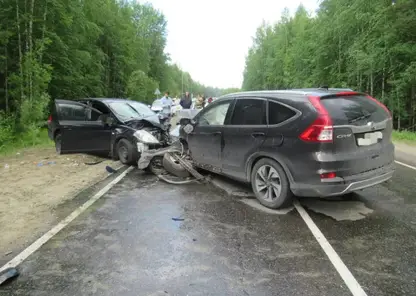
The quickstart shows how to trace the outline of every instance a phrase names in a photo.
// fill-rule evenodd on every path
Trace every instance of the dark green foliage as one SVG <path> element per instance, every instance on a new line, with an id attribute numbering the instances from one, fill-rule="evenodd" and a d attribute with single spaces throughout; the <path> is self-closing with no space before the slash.
<path id="1" fill-rule="evenodd" d="M 347 87 L 366 92 L 384 102 L 393 113 L 395 128 L 400 129 L 406 128 L 413 131 L 416 129 L 416 0 L 397 0 L 394 6 L 390 0 L 369 1 L 365 0 L 323 0 L 316 15 L 312 18 L 303 7 L 299 7 L 294 16 L 290 17 L 286 10 L 279 22 L 273 25 L 264 24 L 258 28 L 253 45 L 250 49 L 246 61 L 243 86 L 244 90 L 265 89 L 279 89 L 309 87 L 317 87 L 325 84 L 331 87 Z"/>
<path id="2" fill-rule="evenodd" d="M 76 99 L 90 97 L 129 97 L 139 101 L 150 102 L 155 98 L 154 92 L 157 87 L 162 92 L 168 89 L 172 95 L 181 95 L 183 78 L 184 91 L 213 93 L 213 89 L 208 88 L 193 81 L 188 73 L 184 73 L 175 65 L 169 64 L 169 58 L 164 52 L 166 41 L 166 18 L 149 4 L 140 4 L 135 1 L 117 0 L 2 0 L 0 10 L 0 147 L 21 137 L 21 132 L 27 133 L 38 129 L 46 120 L 52 99 Z"/>

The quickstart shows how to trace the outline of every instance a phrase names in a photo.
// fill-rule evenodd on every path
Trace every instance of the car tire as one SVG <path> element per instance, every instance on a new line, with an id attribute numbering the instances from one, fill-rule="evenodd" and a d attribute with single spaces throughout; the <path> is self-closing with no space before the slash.
<path id="1" fill-rule="evenodd" d="M 266 158 L 261 159 L 255 164 L 251 173 L 251 182 L 253 191 L 258 201 L 266 207 L 273 209 L 281 208 L 287 206 L 291 203 L 293 195 L 290 189 L 290 184 L 283 168 L 276 161 Z"/>
<path id="2" fill-rule="evenodd" d="M 181 177 L 183 178 L 190 177 L 190 173 L 178 162 L 169 155 L 169 153 L 165 153 L 163 159 L 163 167 L 170 173 L 176 176 L 177 177 Z"/>
<path id="3" fill-rule="evenodd" d="M 55 149 L 57 154 L 60 155 L 62 154 L 61 145 L 62 147 L 62 137 L 60 132 L 57 132 L 54 139 L 55 145 Z"/>
<path id="4" fill-rule="evenodd" d="M 138 160 L 137 153 L 137 152 L 134 146 L 131 142 L 126 139 L 121 139 L 117 144 L 117 156 L 122 164 L 129 165 L 133 165 Z"/>

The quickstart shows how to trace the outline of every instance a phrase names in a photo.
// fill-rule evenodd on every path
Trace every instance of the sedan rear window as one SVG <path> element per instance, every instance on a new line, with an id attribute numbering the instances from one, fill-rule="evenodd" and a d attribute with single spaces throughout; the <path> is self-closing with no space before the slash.
<path id="1" fill-rule="evenodd" d="M 344 96 L 346 97 L 322 98 L 321 101 L 331 117 L 334 125 L 364 125 L 371 121 L 374 122 L 379 122 L 388 118 L 388 116 L 383 108 L 373 101 L 364 96 Z"/>

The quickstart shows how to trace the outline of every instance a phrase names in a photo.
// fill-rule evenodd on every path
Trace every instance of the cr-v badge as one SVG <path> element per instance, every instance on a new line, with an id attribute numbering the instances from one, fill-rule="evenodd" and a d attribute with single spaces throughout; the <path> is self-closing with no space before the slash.
<path id="1" fill-rule="evenodd" d="M 337 135 L 337 138 L 341 139 L 342 138 L 348 138 L 352 136 L 352 134 L 339 134 L 341 135 Z"/>

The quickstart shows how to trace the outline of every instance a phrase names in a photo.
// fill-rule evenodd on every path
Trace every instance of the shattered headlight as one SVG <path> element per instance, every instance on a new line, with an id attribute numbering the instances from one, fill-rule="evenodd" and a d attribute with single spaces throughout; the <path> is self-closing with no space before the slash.
<path id="1" fill-rule="evenodd" d="M 160 144 L 159 140 L 150 133 L 144 130 L 137 130 L 133 135 L 138 141 L 147 144 Z"/>

